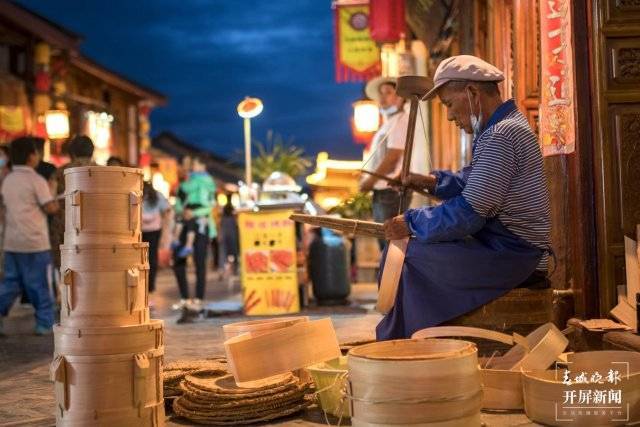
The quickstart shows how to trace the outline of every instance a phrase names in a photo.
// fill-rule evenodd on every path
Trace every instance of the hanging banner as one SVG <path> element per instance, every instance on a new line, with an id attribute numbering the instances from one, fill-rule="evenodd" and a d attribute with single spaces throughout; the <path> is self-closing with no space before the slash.
<path id="1" fill-rule="evenodd" d="M 27 115 L 28 113 L 24 107 L 14 106 L 0 106 L 0 143 L 4 143 L 18 137 L 26 135 L 28 131 Z"/>
<path id="2" fill-rule="evenodd" d="M 380 51 L 374 40 L 370 38 L 369 23 L 369 7 L 368 2 L 334 2 L 336 53 L 336 82 L 349 82 L 366 81 L 380 74 Z"/>
<path id="3" fill-rule="evenodd" d="M 281 211 L 257 212 L 241 212 L 238 217 L 239 225 L 241 260 L 241 278 L 243 294 L 244 312 L 248 315 L 273 315 L 300 312 L 296 263 L 296 247 L 294 223 L 288 218 L 293 212 L 289 210 Z"/>
<path id="4" fill-rule="evenodd" d="M 549 0 L 540 2 L 541 72 L 541 100 L 539 110 L 540 139 L 544 156 L 571 153 L 575 151 L 575 118 L 574 107 L 575 101 L 573 56 L 572 41 L 571 2 L 567 0 Z"/>

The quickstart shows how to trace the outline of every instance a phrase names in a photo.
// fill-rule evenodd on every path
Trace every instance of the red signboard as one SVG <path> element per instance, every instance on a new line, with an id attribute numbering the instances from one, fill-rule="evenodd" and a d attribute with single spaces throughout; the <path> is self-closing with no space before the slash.
<path id="1" fill-rule="evenodd" d="M 544 156 L 572 153 L 575 149 L 574 74 L 572 40 L 571 0 L 547 0 L 540 2 L 541 50 L 541 89 L 540 116 L 540 139 Z"/>

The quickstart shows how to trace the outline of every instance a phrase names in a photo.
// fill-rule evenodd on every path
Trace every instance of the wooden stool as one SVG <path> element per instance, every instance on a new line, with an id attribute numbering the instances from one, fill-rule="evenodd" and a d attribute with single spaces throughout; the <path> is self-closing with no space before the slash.
<path id="1" fill-rule="evenodd" d="M 553 289 L 538 289 L 516 288 L 504 295 L 472 311 L 442 324 L 450 326 L 466 326 L 492 330 L 511 335 L 515 333 L 525 336 L 541 325 L 553 321 Z M 470 339 L 478 345 L 478 351 L 481 356 L 490 356 L 495 351 L 502 353 L 510 348 L 501 343 Z"/>

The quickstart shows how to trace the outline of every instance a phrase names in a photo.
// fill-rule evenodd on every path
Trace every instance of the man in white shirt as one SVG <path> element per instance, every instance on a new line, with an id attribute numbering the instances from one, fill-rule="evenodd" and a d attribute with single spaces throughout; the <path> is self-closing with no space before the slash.
<path id="1" fill-rule="evenodd" d="M 10 309 L 21 290 L 26 293 L 35 310 L 36 325 L 35 332 L 39 335 L 50 334 L 54 321 L 54 307 L 47 280 L 47 271 L 51 261 L 51 249 L 48 231 L 47 215 L 56 213 L 59 208 L 58 202 L 52 197 L 48 184 L 34 169 L 41 159 L 36 147 L 36 139 L 29 137 L 15 139 L 11 144 L 10 153 L 13 171 L 3 180 L 1 192 L 5 208 L 5 232 L 3 246 L 5 252 L 4 263 L 4 279 L 0 287 L 0 334 L 2 334 L 2 317 L 7 316 Z"/>
<path id="2" fill-rule="evenodd" d="M 383 119 L 383 123 L 373 138 L 369 155 L 364 164 L 364 169 L 392 178 L 397 178 L 401 171 L 408 121 L 408 115 L 404 108 L 405 100 L 396 93 L 396 79 L 379 77 L 370 81 L 367 85 L 366 90 L 367 96 L 378 102 Z M 360 184 L 360 191 L 365 192 L 373 190 L 373 220 L 381 223 L 399 214 L 399 195 L 397 191 L 389 187 L 387 181 L 379 179 L 369 174 L 363 174 Z M 384 248 L 384 241 L 380 241 L 380 247 Z"/>

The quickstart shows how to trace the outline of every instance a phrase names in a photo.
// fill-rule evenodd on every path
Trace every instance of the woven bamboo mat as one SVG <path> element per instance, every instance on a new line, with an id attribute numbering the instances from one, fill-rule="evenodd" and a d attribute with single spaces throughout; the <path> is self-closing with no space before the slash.
<path id="1" fill-rule="evenodd" d="M 310 396 L 313 392 L 312 383 L 301 382 L 295 375 L 290 374 L 277 377 L 254 388 L 241 388 L 236 385 L 232 375 L 220 375 L 215 371 L 199 370 L 184 376 L 178 387 L 181 395 L 173 401 L 172 408 L 175 414 L 185 418 L 195 423 L 213 425 L 242 425 L 268 421 L 291 415 L 302 410 L 314 402 Z"/>

